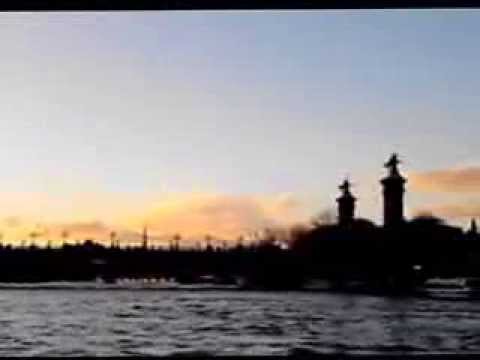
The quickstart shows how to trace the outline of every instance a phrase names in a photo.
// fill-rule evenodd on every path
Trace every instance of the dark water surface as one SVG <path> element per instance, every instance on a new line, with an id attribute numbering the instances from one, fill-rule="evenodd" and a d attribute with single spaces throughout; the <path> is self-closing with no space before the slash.
<path id="1" fill-rule="evenodd" d="M 385 298 L 372 296 L 298 292 L 261 292 L 171 290 L 163 291 L 141 290 L 96 290 L 0 289 L 0 355 L 44 356 L 109 355 L 169 355 L 183 353 L 230 355 L 285 355 L 305 350 L 321 353 L 343 352 L 352 353 L 468 352 L 480 352 L 480 302 L 448 301 L 408 298 Z"/>

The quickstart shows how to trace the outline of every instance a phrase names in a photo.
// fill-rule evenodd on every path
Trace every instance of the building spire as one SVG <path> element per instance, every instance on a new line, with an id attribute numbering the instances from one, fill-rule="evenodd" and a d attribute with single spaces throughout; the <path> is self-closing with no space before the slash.
<path id="1" fill-rule="evenodd" d="M 345 178 L 345 179 L 342 184 L 340 184 L 338 188 L 341 190 L 342 190 L 342 195 L 344 196 L 351 195 L 350 191 L 350 187 L 351 185 L 348 179 L 349 178 Z"/>
<path id="2" fill-rule="evenodd" d="M 477 235 L 478 233 L 476 221 L 473 217 L 471 220 L 471 222 L 469 232 L 469 233 L 473 235 Z"/>
<path id="3" fill-rule="evenodd" d="M 110 246 L 111 248 L 115 248 L 116 246 L 116 241 L 115 243 L 116 237 L 116 233 L 115 231 L 111 231 L 110 234 Z"/>
<path id="4" fill-rule="evenodd" d="M 338 208 L 338 221 L 339 225 L 343 226 L 348 225 L 352 223 L 354 219 L 355 205 L 356 198 L 351 194 L 350 189 L 350 181 L 346 177 L 342 184 L 337 187 L 342 191 L 341 195 L 337 198 Z"/>
<path id="5" fill-rule="evenodd" d="M 381 183 L 383 187 L 384 209 L 384 226 L 398 225 L 404 222 L 403 207 L 403 195 L 404 197 L 406 179 L 399 173 L 398 166 L 400 162 L 397 153 L 393 153 L 389 159 L 384 165 L 385 168 L 389 170 L 388 175 L 381 180 Z"/>
<path id="6" fill-rule="evenodd" d="M 390 158 L 384 165 L 385 168 L 389 169 L 389 176 L 400 176 L 400 174 L 398 170 L 398 165 L 402 162 L 398 159 L 398 155 L 397 153 L 393 153 Z"/>
<path id="7" fill-rule="evenodd" d="M 143 230 L 142 239 L 142 245 L 143 249 L 147 249 L 148 245 L 148 231 L 147 226 L 144 226 Z"/>

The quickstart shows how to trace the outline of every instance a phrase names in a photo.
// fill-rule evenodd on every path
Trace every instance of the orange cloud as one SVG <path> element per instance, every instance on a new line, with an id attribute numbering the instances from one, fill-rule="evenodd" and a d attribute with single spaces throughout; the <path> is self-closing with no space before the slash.
<path id="1" fill-rule="evenodd" d="M 414 190 L 429 192 L 467 193 L 471 193 L 480 191 L 480 167 L 476 166 L 471 166 L 469 167 L 446 169 L 432 171 L 420 173 L 415 173 L 409 174 L 409 180 Z"/>
<path id="2" fill-rule="evenodd" d="M 480 202 L 475 203 L 466 203 L 448 204 L 438 205 L 427 208 L 420 208 L 415 210 L 414 212 L 416 215 L 420 214 L 429 213 L 438 216 L 452 219 L 471 218 L 480 218 Z"/>
<path id="3" fill-rule="evenodd" d="M 110 232 L 113 231 L 113 227 L 110 227 L 100 221 L 92 221 L 88 222 L 80 222 L 62 223 L 44 224 L 43 227 L 47 229 L 50 236 L 61 237 L 63 236 L 68 237 L 72 236 L 78 239 L 92 238 L 99 239 L 108 239 Z"/>
<path id="4" fill-rule="evenodd" d="M 3 222 L 7 227 L 14 228 L 20 226 L 21 222 L 21 220 L 19 217 L 15 216 L 10 216 L 6 218 L 5 218 Z"/>
<path id="5" fill-rule="evenodd" d="M 31 206 L 20 197 L 16 200 L 10 196 L 9 202 L 11 206 L 4 210 L 9 212 L 3 214 L 3 225 L 0 231 L 4 236 L 4 240 L 16 242 L 23 240 L 45 243 L 48 239 L 55 243 L 65 240 L 71 242 L 88 238 L 108 243 L 111 231 L 115 231 L 119 240 L 124 243 L 140 243 L 143 226 L 148 225 L 150 239 L 157 244 L 165 243 L 175 234 L 181 234 L 186 241 L 203 239 L 207 234 L 226 240 L 234 239 L 241 235 L 269 227 L 282 227 L 307 219 L 309 215 L 303 203 L 295 196 L 291 194 L 255 195 L 236 195 L 216 193 L 187 193 L 160 195 L 145 194 L 134 197 L 130 194 L 91 194 L 82 197 L 78 194 L 61 197 L 49 197 L 45 194 L 29 197 L 32 202 Z M 33 199 L 42 199 L 41 204 L 49 206 L 40 206 Z M 69 236 L 61 236 L 66 232 Z M 32 232 L 38 236 L 32 237 Z"/>
<path id="6" fill-rule="evenodd" d="M 169 234 L 180 233 L 189 238 L 202 238 L 207 234 L 226 239 L 232 239 L 246 233 L 268 227 L 283 226 L 303 219 L 305 215 L 300 202 L 293 195 L 281 194 L 269 196 L 235 195 L 208 193 L 198 193 L 194 194 L 179 194 L 170 196 L 156 203 L 143 215 L 129 221 L 130 227 L 134 226 L 138 227 L 145 222 L 152 230 Z"/>

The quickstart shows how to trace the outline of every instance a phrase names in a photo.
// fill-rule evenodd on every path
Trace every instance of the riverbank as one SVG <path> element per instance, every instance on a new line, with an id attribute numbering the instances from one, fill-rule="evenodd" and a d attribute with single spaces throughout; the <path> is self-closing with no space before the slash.
<path id="1" fill-rule="evenodd" d="M 116 283 L 105 283 L 100 281 L 86 282 L 71 282 L 65 281 L 30 283 L 0 283 L 0 291 L 17 290 L 24 290 L 41 291 L 45 290 L 92 291 L 126 291 L 181 292 L 221 292 L 262 293 L 300 293 L 337 294 L 353 296 L 369 296 L 395 298 L 399 297 L 449 301 L 480 301 L 480 291 L 466 287 L 462 288 L 448 287 L 439 287 L 441 286 L 416 288 L 409 291 L 398 291 L 376 288 L 361 287 L 353 288 L 305 287 L 293 289 L 273 289 L 249 287 L 245 287 L 234 285 L 200 284 L 180 284 L 172 282 L 154 281 L 144 279 L 144 281 L 120 281 Z"/>

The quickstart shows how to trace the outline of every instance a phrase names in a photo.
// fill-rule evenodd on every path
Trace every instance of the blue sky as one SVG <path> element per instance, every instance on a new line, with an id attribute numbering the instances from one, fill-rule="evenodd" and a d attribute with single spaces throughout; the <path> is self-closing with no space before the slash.
<path id="1" fill-rule="evenodd" d="M 475 42 L 480 30 L 480 12 L 475 10 L 421 10 L 359 11 L 122 12 L 116 13 L 5 13 L 0 15 L 1 64 L 0 153 L 0 187 L 4 193 L 39 192 L 54 196 L 77 191 L 120 193 L 218 193 L 240 195 L 293 193 L 307 200 L 309 212 L 332 205 L 337 185 L 347 173 L 351 176 L 363 198 L 359 208 L 363 215 L 377 219 L 381 213 L 376 180 L 383 174 L 382 163 L 393 150 L 401 153 L 406 170 L 417 172 L 478 164 L 480 72 L 480 49 Z M 432 198 L 412 193 L 409 199 L 413 205 Z"/>

